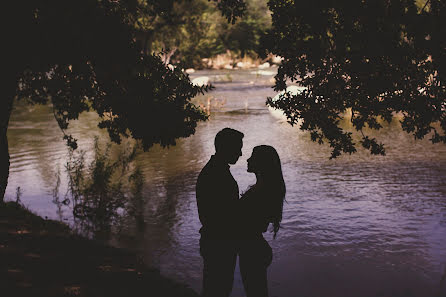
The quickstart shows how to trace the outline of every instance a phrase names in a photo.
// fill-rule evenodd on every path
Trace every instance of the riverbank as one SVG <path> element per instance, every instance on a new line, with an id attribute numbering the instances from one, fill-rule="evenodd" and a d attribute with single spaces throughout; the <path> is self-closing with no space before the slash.
<path id="1" fill-rule="evenodd" d="M 60 222 L 44 219 L 36 215 L 14 202 L 8 202 L 0 205 L 0 289 L 1 295 L 10 297 L 17 296 L 92 296 L 98 297 L 139 296 L 167 296 L 198 297 L 196 293 L 185 285 L 176 282 L 160 275 L 158 270 L 144 267 L 140 262 L 135 254 L 125 250 L 110 247 L 104 244 L 73 234 L 68 226 Z"/>
<path id="2" fill-rule="evenodd" d="M 218 70 L 225 69 L 229 70 L 246 69 L 263 69 L 271 67 L 275 67 L 279 66 L 282 62 L 283 58 L 270 54 L 263 59 L 257 56 L 252 56 L 246 55 L 242 57 L 238 54 L 227 50 L 227 52 L 220 54 L 207 58 L 202 58 L 200 62 L 195 63 L 192 67 L 184 70 L 188 73 L 193 73 L 197 70 L 209 69 Z"/>

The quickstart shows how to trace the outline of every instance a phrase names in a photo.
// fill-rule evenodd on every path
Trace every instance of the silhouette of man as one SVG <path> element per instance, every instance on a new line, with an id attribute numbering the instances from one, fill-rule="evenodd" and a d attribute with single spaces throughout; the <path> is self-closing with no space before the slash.
<path id="1" fill-rule="evenodd" d="M 203 276 L 203 286 L 202 297 L 228 297 L 231 293 L 233 284 L 237 253 L 235 241 L 236 225 L 234 218 L 236 210 L 236 205 L 239 198 L 239 188 L 229 169 L 229 164 L 235 164 L 242 154 L 243 138 L 245 134 L 230 128 L 225 128 L 217 133 L 214 143 L 216 152 L 204 167 L 198 177 L 196 187 L 196 195 L 199 217 L 202 226 L 200 230 L 200 253 L 204 261 Z"/>

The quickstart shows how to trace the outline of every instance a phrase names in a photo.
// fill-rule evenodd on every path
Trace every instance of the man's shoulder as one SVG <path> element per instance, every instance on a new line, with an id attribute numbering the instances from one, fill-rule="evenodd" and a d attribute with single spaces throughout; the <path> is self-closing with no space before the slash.
<path id="1" fill-rule="evenodd" d="M 211 158 L 202 169 L 199 175 L 199 177 L 202 176 L 206 176 L 220 173 L 221 172 L 225 170 Z"/>
<path id="2" fill-rule="evenodd" d="M 197 184 L 209 183 L 217 185 L 221 183 L 225 183 L 228 177 L 229 168 L 226 168 L 211 158 L 203 168 L 199 174 L 197 180 Z"/>
<path id="3" fill-rule="evenodd" d="M 212 165 L 211 163 L 210 165 L 211 161 L 210 159 L 201 170 L 199 175 L 201 175 L 205 174 L 211 170 L 212 170 Z"/>
<path id="4" fill-rule="evenodd" d="M 210 159 L 202 169 L 199 174 L 197 179 L 197 183 L 202 181 L 208 178 L 213 175 L 214 168 L 213 167 L 211 163 L 211 161 Z"/>

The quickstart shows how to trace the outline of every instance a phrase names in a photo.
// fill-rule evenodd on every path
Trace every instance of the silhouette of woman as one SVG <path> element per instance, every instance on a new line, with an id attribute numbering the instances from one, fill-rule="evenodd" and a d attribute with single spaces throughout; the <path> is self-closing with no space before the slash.
<path id="1" fill-rule="evenodd" d="M 282 219 L 282 212 L 286 189 L 283 178 L 280 160 L 276 151 L 273 147 L 266 145 L 262 145 L 254 147 L 251 157 L 247 160 L 248 164 L 247 172 L 253 172 L 256 176 L 256 183 L 246 191 L 238 202 L 240 242 L 239 251 L 239 264 L 243 283 L 247 297 L 268 297 L 267 274 L 267 267 L 271 264 L 272 258 L 272 250 L 268 243 L 264 238 L 262 233 L 266 232 L 270 223 L 273 225 L 274 239 L 280 227 L 280 223 Z"/>

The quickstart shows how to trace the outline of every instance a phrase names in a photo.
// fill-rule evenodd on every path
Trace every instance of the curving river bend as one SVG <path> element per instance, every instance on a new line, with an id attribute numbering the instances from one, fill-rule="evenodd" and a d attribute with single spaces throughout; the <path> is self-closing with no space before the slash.
<path id="1" fill-rule="evenodd" d="M 228 126 L 245 133 L 243 155 L 231 170 L 242 192 L 254 181 L 254 176 L 246 172 L 246 160 L 255 144 L 271 144 L 280 154 L 287 190 L 283 227 L 275 240 L 267 233 L 274 252 L 274 259 L 269 271 L 270 296 L 374 296 L 443 296 L 446 292 L 446 284 L 440 285 L 446 271 L 446 146 L 441 144 L 433 145 L 426 140 L 416 141 L 400 129 L 397 120 L 376 136 L 387 145 L 386 157 L 373 157 L 360 149 L 356 154 L 329 161 L 330 148 L 310 142 L 309 135 L 273 117 L 265 105 L 266 96 L 275 96 L 271 81 L 275 68 L 260 72 L 254 70 L 199 71 L 191 76 L 209 76 L 216 87 L 213 91 L 194 100 L 207 106 L 207 98 L 211 97 L 211 119 L 199 125 L 195 135 L 179 141 L 175 147 L 164 149 L 156 146 L 148 152 L 139 154 L 137 161 L 142 167 L 146 180 L 144 191 L 146 199 L 144 232 L 139 231 L 130 223 L 114 236 L 112 244 L 138 251 L 147 264 L 159 267 L 163 274 L 186 283 L 200 292 L 202 263 L 198 250 L 199 227 L 194 190 L 196 177 L 213 152 L 213 139 L 218 130 Z M 21 189 L 23 203 L 40 215 L 72 222 L 72 216 L 68 207 L 58 209 L 52 201 L 57 171 L 63 172 L 68 153 L 60 132 L 48 106 L 26 106 L 18 104 L 13 112 L 8 133 L 11 158 L 11 169 L 6 199 L 15 199 L 17 186 Z M 89 151 L 95 135 L 106 135 L 96 127 L 97 119 L 94 114 L 86 114 L 70 128 L 72 133 L 79 138 L 79 148 Z M 244 296 L 238 269 L 232 296 Z M 62 173 L 61 194 L 66 188 L 66 181 Z"/>

